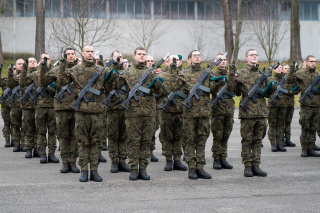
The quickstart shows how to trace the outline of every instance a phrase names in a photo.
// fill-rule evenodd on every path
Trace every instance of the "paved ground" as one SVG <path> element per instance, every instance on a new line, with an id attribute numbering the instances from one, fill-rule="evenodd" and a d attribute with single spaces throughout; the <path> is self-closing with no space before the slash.
<path id="1" fill-rule="evenodd" d="M 24 153 L 13 153 L 11 148 L 4 148 L 4 138 L 0 138 L 0 212 L 319 212 L 320 184 L 320 158 L 300 158 L 301 147 L 298 143 L 296 148 L 288 148 L 287 153 L 272 153 L 267 138 L 265 138 L 262 153 L 262 168 L 268 172 L 268 177 L 264 178 L 258 177 L 247 178 L 243 177 L 243 166 L 241 162 L 240 151 L 241 145 L 239 120 L 235 119 L 234 129 L 229 142 L 229 160 L 234 166 L 234 170 L 213 170 L 211 154 L 212 134 L 208 140 L 206 150 L 206 156 L 207 164 L 204 168 L 214 177 L 210 180 L 189 180 L 186 172 L 177 171 L 167 172 L 163 171 L 165 160 L 161 153 L 161 147 L 158 139 L 155 154 L 160 160 L 156 163 L 151 163 L 148 168 L 148 173 L 152 176 L 150 181 L 139 180 L 134 182 L 128 180 L 128 173 L 111 174 L 109 171 L 111 166 L 109 158 L 107 163 L 100 164 L 99 172 L 103 179 L 102 183 L 89 182 L 85 183 L 78 182 L 79 174 L 59 174 L 60 164 L 52 164 L 40 165 L 39 159 L 24 159 Z M 300 128 L 298 121 L 298 108 L 295 112 L 292 128 L 293 142 L 299 142 Z M 107 152 L 102 153 L 107 157 Z M 1 129 L 4 123 L 0 123 Z"/>

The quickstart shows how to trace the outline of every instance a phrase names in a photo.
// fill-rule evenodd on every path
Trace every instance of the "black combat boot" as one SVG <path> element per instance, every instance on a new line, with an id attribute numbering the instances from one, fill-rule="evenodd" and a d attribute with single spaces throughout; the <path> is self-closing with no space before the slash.
<path id="1" fill-rule="evenodd" d="M 316 157 L 320 157 L 320 153 L 319 153 L 312 149 L 309 149 L 307 150 L 308 156 Z"/>
<path id="2" fill-rule="evenodd" d="M 42 164 L 47 163 L 47 158 L 46 154 L 40 154 L 40 163 Z"/>
<path id="3" fill-rule="evenodd" d="M 76 163 L 74 162 L 70 162 L 69 168 L 72 173 L 80 173 L 80 169 L 76 167 Z"/>
<path id="4" fill-rule="evenodd" d="M 32 150 L 26 150 L 25 158 L 32 158 Z"/>
<path id="5" fill-rule="evenodd" d="M 124 162 L 120 162 L 118 165 L 118 170 L 124 172 L 131 172 L 131 168 Z"/>
<path id="6" fill-rule="evenodd" d="M 68 173 L 70 171 L 69 164 L 70 163 L 63 163 L 62 166 L 61 170 L 60 168 L 60 173 Z"/>
<path id="7" fill-rule="evenodd" d="M 294 147 L 297 145 L 290 140 L 291 139 L 286 139 L 285 143 L 286 145 L 286 146 L 290 147 Z"/>
<path id="8" fill-rule="evenodd" d="M 107 145 L 107 143 L 105 142 L 103 143 L 102 144 L 102 151 L 107 151 L 108 150 Z"/>
<path id="9" fill-rule="evenodd" d="M 88 172 L 86 169 L 85 171 L 81 171 L 81 175 L 79 179 L 80 182 L 88 182 Z"/>
<path id="10" fill-rule="evenodd" d="M 98 160 L 100 162 L 107 162 L 107 159 L 100 154 L 102 153 L 99 153 Z"/>
<path id="11" fill-rule="evenodd" d="M 20 149 L 22 152 L 26 152 L 25 147 L 24 149 L 24 145 L 20 145 Z"/>
<path id="12" fill-rule="evenodd" d="M 111 173 L 118 173 L 118 164 L 120 164 L 116 161 L 112 162 L 111 168 L 110 172 L 111 170 Z"/>
<path id="13" fill-rule="evenodd" d="M 186 171 L 188 170 L 187 166 L 183 165 L 181 161 L 179 160 L 175 160 L 173 166 L 173 170 Z"/>
<path id="14" fill-rule="evenodd" d="M 253 177 L 252 166 L 246 166 L 244 172 L 244 176 L 247 177 Z"/>
<path id="15" fill-rule="evenodd" d="M 288 146 L 286 144 L 286 140 L 285 138 L 282 142 L 282 146 L 284 147 Z"/>
<path id="16" fill-rule="evenodd" d="M 256 165 L 252 166 L 252 171 L 254 176 L 266 177 L 267 176 L 267 172 L 264 171 L 260 169 L 259 165 L 254 166 Z"/>
<path id="17" fill-rule="evenodd" d="M 171 160 L 167 160 L 165 166 L 164 167 L 164 171 L 172 171 L 172 167 L 173 161 Z"/>
<path id="18" fill-rule="evenodd" d="M 10 147 L 10 140 L 6 140 L 5 146 L 6 148 Z"/>
<path id="19" fill-rule="evenodd" d="M 286 152 L 286 148 L 284 148 L 281 144 L 277 144 L 277 150 L 281 152 Z"/>
<path id="20" fill-rule="evenodd" d="M 233 166 L 226 161 L 226 159 L 221 159 L 220 162 L 222 168 L 227 169 L 233 169 Z"/>
<path id="21" fill-rule="evenodd" d="M 54 153 L 49 153 L 48 158 L 48 162 L 51 163 L 59 163 L 59 159 L 55 157 Z"/>
<path id="22" fill-rule="evenodd" d="M 102 182 L 102 179 L 99 175 L 97 171 L 98 170 L 91 170 L 90 173 L 90 180 L 92 180 L 96 182 Z"/>
<path id="23" fill-rule="evenodd" d="M 33 157 L 40 157 L 40 155 L 39 150 L 35 149 L 34 149 L 33 153 Z"/>
<path id="24" fill-rule="evenodd" d="M 215 159 L 213 163 L 213 168 L 217 170 L 220 170 L 222 167 L 220 163 L 220 159 Z"/>
<path id="25" fill-rule="evenodd" d="M 271 151 L 273 152 L 277 152 L 278 151 L 277 146 L 276 144 L 272 144 L 271 147 Z"/>
<path id="26" fill-rule="evenodd" d="M 137 180 L 138 178 L 138 169 L 131 169 L 130 175 L 129 176 L 129 180 Z"/>
<path id="27" fill-rule="evenodd" d="M 210 179 L 213 177 L 211 175 L 207 173 L 204 169 L 196 169 L 196 173 L 199 179 L 200 178 L 206 179 Z"/>
<path id="28" fill-rule="evenodd" d="M 320 151 L 320 147 L 318 147 L 315 143 L 314 148 L 315 151 Z"/>
<path id="29" fill-rule="evenodd" d="M 151 153 L 151 162 L 158 162 L 158 158 L 153 155 L 155 154 Z"/>
<path id="30" fill-rule="evenodd" d="M 150 176 L 147 174 L 146 169 L 141 169 L 140 167 L 139 171 L 138 178 L 144 180 L 150 180 Z"/>
<path id="31" fill-rule="evenodd" d="M 189 168 L 188 177 L 190 179 L 198 179 L 198 177 L 196 173 L 196 169 L 194 168 Z"/>
<path id="32" fill-rule="evenodd" d="M 308 153 L 307 149 L 302 149 L 301 156 L 302 157 L 308 157 Z"/>
<path id="33" fill-rule="evenodd" d="M 13 149 L 13 152 L 19 152 L 20 150 L 20 145 L 16 143 L 15 144 L 15 145 Z"/>
<path id="34" fill-rule="evenodd" d="M 11 139 L 11 145 L 9 146 L 14 147 L 15 146 L 15 142 Z"/>

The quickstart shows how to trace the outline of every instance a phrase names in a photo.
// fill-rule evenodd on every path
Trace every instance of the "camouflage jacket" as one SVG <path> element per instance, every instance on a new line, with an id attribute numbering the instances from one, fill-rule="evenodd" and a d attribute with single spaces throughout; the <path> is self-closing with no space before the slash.
<path id="1" fill-rule="evenodd" d="M 238 71 L 234 76 L 229 75 L 228 79 L 229 79 L 227 87 L 228 91 L 233 91 L 238 96 L 242 96 L 240 104 L 247 98 L 249 92 L 256 83 L 263 73 L 258 70 L 258 66 L 254 66 L 247 64 L 243 69 Z M 265 97 L 269 97 L 276 89 L 276 85 L 274 84 L 264 98 L 261 94 L 257 99 L 257 102 L 255 103 L 251 100 L 249 100 L 247 112 L 243 107 L 239 106 L 239 119 L 246 118 L 267 118 L 267 110 Z M 269 77 L 261 86 L 260 89 L 264 90 L 271 81 Z"/>
<path id="2" fill-rule="evenodd" d="M 23 70 L 21 74 L 20 75 L 20 86 L 23 87 L 27 87 L 34 82 L 36 90 L 40 85 L 39 79 L 40 75 L 40 72 L 42 72 L 46 73 L 49 71 L 50 67 L 44 66 L 46 67 L 41 67 L 41 71 L 36 71 L 33 72 L 29 74 L 28 75 L 26 70 Z M 45 96 L 43 98 L 40 93 L 39 96 L 38 94 L 36 108 L 53 108 L 53 97 L 55 93 L 55 89 L 51 87 L 46 88 L 45 86 L 44 91 Z"/>
<path id="3" fill-rule="evenodd" d="M 224 95 L 225 103 L 222 102 L 221 99 L 218 101 L 218 105 L 216 109 L 212 108 L 212 115 L 225 115 L 232 116 L 233 118 L 235 107 L 235 103 L 232 96 L 231 96 L 227 94 Z M 216 71 L 213 74 L 214 77 L 226 76 L 227 78 L 227 73 L 228 73 L 226 69 L 222 69 L 218 67 Z M 219 85 L 217 82 L 216 85 L 215 90 L 212 96 L 212 101 L 215 100 L 217 93 L 218 92 L 220 91 L 223 86 L 224 85 Z"/>
<path id="4" fill-rule="evenodd" d="M 170 93 L 176 89 L 176 85 L 179 79 L 179 69 L 175 66 L 170 65 L 168 70 L 169 71 L 160 73 L 158 76 L 164 79 L 163 87 L 161 92 L 162 104 L 164 104 L 167 102 L 168 98 L 167 98 Z M 168 112 L 171 113 L 182 113 L 183 111 L 182 100 L 183 102 L 184 98 L 179 96 L 180 95 L 175 95 L 174 101 L 175 100 L 177 104 L 175 106 L 171 101 L 168 106 Z M 185 96 L 187 95 L 186 93 Z"/>
<path id="5" fill-rule="evenodd" d="M 194 97 L 192 97 L 190 107 L 190 109 L 183 107 L 183 117 L 202 118 L 209 118 L 211 115 L 211 105 L 210 94 L 213 94 L 213 83 L 210 79 L 213 77 L 213 73 L 211 72 L 208 77 L 202 85 L 206 87 L 210 90 L 209 94 L 208 92 L 200 91 L 199 95 L 200 99 L 198 100 Z M 178 90 L 185 94 L 189 95 L 189 91 L 191 90 L 198 80 L 203 73 L 204 69 L 201 64 L 197 65 L 192 65 L 188 67 L 184 70 L 180 72 L 179 79 L 178 83 L 177 84 L 178 88 L 174 90 Z"/>
<path id="6" fill-rule="evenodd" d="M 57 91 L 56 89 L 56 94 L 61 91 L 62 85 L 61 87 L 61 82 L 58 78 L 59 71 L 61 68 L 61 72 L 66 72 L 75 65 L 72 63 L 63 64 L 63 66 L 60 62 L 60 66 L 54 68 L 44 75 L 40 75 L 41 86 L 42 85 L 46 87 L 53 83 L 57 84 L 56 85 Z M 66 92 L 64 92 L 62 102 L 61 104 L 57 99 L 54 99 L 54 109 L 57 110 L 70 110 L 74 111 L 70 106 L 75 100 L 75 92 L 73 91 L 70 95 Z M 69 88 L 73 89 L 73 85 L 72 84 Z"/>
<path id="7" fill-rule="evenodd" d="M 85 87 L 94 73 L 98 72 L 102 67 L 95 64 L 95 61 L 91 62 L 82 59 L 82 64 L 74 66 L 66 72 L 62 70 L 59 70 L 58 78 L 60 82 L 59 81 L 59 86 L 63 86 L 73 82 L 74 93 L 76 94 L 75 99 L 77 97 L 83 87 Z M 87 103 L 83 100 L 80 101 L 79 108 L 78 112 L 89 113 L 100 113 L 105 112 L 105 106 L 101 103 L 105 98 L 104 87 L 107 92 L 112 90 L 112 84 L 108 83 L 109 81 L 104 79 L 108 73 L 109 69 L 105 69 L 100 75 L 100 77 L 92 86 L 93 89 L 99 91 L 99 95 L 89 92 L 86 95 L 88 99 L 92 99 L 94 100 Z"/>
<path id="8" fill-rule="evenodd" d="M 294 72 L 290 71 L 287 78 L 288 82 L 289 83 L 293 85 L 291 86 L 299 86 L 299 89 L 301 92 L 300 98 L 304 95 L 305 91 L 311 84 L 315 78 L 319 75 L 318 72 L 315 71 L 315 69 L 311 69 L 311 68 L 307 66 L 306 69 L 302 70 L 300 70 L 294 74 L 292 73 Z M 313 98 L 307 97 L 303 107 L 320 107 L 320 95 L 312 94 Z M 320 80 L 318 83 L 319 86 L 320 82 Z"/>
<path id="9" fill-rule="evenodd" d="M 20 103 L 20 108 L 23 109 L 34 109 L 34 105 L 29 99 L 29 95 L 25 100 L 25 102 L 24 106 L 21 104 Z M 30 86 L 24 86 L 26 87 L 21 87 L 21 96 L 22 98 L 25 93 L 25 90 Z M 36 68 L 31 68 L 27 70 L 27 75 L 29 75 L 38 69 Z M 20 83 L 20 79 L 18 76 L 19 81 Z"/>
<path id="10" fill-rule="evenodd" d="M 161 90 L 157 90 L 153 87 L 151 89 L 149 94 L 142 92 L 137 92 L 138 101 L 135 101 L 134 98 L 130 99 L 129 108 L 126 113 L 126 117 L 156 117 L 156 100 L 154 94 L 160 94 Z M 117 85 L 117 89 L 121 89 L 124 85 L 126 89 L 126 93 L 127 95 L 130 91 L 139 80 L 144 73 L 148 71 L 149 68 L 146 67 L 146 63 L 142 63 L 138 64 L 135 63 L 119 76 L 119 81 Z M 142 85 L 142 87 L 147 88 L 153 81 L 157 76 L 153 73 L 151 73 L 146 81 Z"/>
<path id="11" fill-rule="evenodd" d="M 19 85 L 19 76 L 21 73 L 21 71 L 19 70 L 17 70 L 17 73 L 15 77 L 13 75 L 9 74 L 8 73 L 7 83 L 7 87 L 8 87 L 12 90 Z M 9 106 L 14 107 L 20 107 L 20 103 L 18 101 L 19 98 L 20 100 L 21 94 L 20 92 L 20 97 L 14 96 L 12 104 Z"/>
<path id="12" fill-rule="evenodd" d="M 0 86 L 2 89 L 2 94 L 7 88 L 7 77 L 2 77 L 4 78 L 0 78 Z M 10 107 L 10 104 L 6 101 L 5 100 L 2 102 L 2 106 L 5 107 Z"/>

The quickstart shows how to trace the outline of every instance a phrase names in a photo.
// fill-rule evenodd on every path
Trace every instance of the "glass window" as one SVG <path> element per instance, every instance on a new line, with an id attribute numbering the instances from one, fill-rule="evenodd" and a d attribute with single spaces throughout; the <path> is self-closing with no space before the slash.
<path id="1" fill-rule="evenodd" d="M 311 6 L 311 20 L 318 20 L 318 5 L 316 3 L 312 3 Z"/>
<path id="2" fill-rule="evenodd" d="M 206 11 L 205 5 L 206 3 L 201 2 L 197 2 L 197 19 L 200 20 L 205 20 L 206 17 L 205 12 L 206 12 L 205 9 Z"/>
<path id="3" fill-rule="evenodd" d="M 140 0 L 136 0 L 135 3 L 135 18 L 137 19 L 141 19 L 143 18 L 142 5 L 142 1 Z"/>
<path id="4" fill-rule="evenodd" d="M 144 19 L 151 19 L 151 2 L 147 0 L 143 0 L 142 3 L 143 9 Z"/>
<path id="5" fill-rule="evenodd" d="M 17 0 L 16 3 L 16 17 L 24 17 L 24 0 Z"/>
<path id="6" fill-rule="evenodd" d="M 214 19 L 213 12 L 213 7 L 212 3 L 207 3 L 206 6 L 206 20 L 213 20 Z"/>
<path id="7" fill-rule="evenodd" d="M 34 10 L 34 0 L 25 0 L 25 17 L 34 17 L 36 16 L 35 13 L 36 10 Z"/>
<path id="8" fill-rule="evenodd" d="M 166 1 L 162 1 L 162 19 L 170 19 L 170 13 L 169 6 L 169 2 Z"/>
<path id="9" fill-rule="evenodd" d="M 157 19 L 161 19 L 162 17 L 161 18 L 162 12 L 162 5 L 161 1 L 155 1 L 154 4 L 154 18 Z"/>
<path id="10" fill-rule="evenodd" d="M 304 3 L 304 10 L 303 8 L 304 12 L 304 19 L 302 20 L 310 20 L 311 11 L 310 7 L 310 3 Z"/>
<path id="11" fill-rule="evenodd" d="M 134 17 L 134 2 L 130 0 L 129 0 L 126 2 L 127 6 L 127 18 L 129 19 L 133 19 Z"/>
<path id="12" fill-rule="evenodd" d="M 217 20 L 222 20 L 222 8 L 220 3 L 218 2 L 214 2 L 214 19 Z"/>
<path id="13" fill-rule="evenodd" d="M 187 2 L 187 19 L 189 20 L 193 20 L 195 19 L 194 14 L 194 2 Z"/>
<path id="14" fill-rule="evenodd" d="M 300 3 L 299 6 L 299 18 L 300 20 L 304 20 L 303 15 L 303 8 L 304 4 Z"/>
<path id="15" fill-rule="evenodd" d="M 178 13 L 178 2 L 171 2 L 171 6 L 170 4 L 171 8 L 171 17 L 169 18 L 174 19 L 178 19 L 179 18 Z"/>
<path id="16" fill-rule="evenodd" d="M 185 2 L 179 2 L 179 19 L 187 19 L 187 3 Z"/>
<path id="17" fill-rule="evenodd" d="M 4 16 L 7 17 L 13 17 L 13 0 L 6 0 L 8 1 L 4 1 L 3 4 L 4 11 L 2 12 L 4 12 Z M 3 16 L 3 14 L 0 15 Z"/>
<path id="18" fill-rule="evenodd" d="M 71 6 L 71 0 L 64 0 L 63 13 L 63 17 L 71 17 L 71 10 L 72 12 L 71 8 L 72 4 Z"/>
<path id="19" fill-rule="evenodd" d="M 118 0 L 117 3 L 118 3 L 117 8 L 118 6 L 117 11 L 117 18 L 121 19 L 125 19 L 126 17 L 125 4 L 126 4 L 125 0 Z"/>

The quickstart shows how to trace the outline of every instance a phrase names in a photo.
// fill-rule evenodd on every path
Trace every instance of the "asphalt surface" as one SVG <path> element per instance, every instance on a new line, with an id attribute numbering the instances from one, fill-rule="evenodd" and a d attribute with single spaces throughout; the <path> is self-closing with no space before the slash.
<path id="1" fill-rule="evenodd" d="M 229 141 L 228 160 L 235 168 L 231 170 L 216 170 L 212 168 L 213 160 L 211 156 L 212 134 L 208 139 L 206 149 L 206 161 L 205 170 L 211 174 L 213 178 L 209 180 L 200 179 L 196 180 L 188 180 L 187 172 L 177 171 L 165 172 L 163 168 L 165 164 L 165 158 L 161 154 L 161 145 L 157 137 L 155 155 L 159 158 L 159 162 L 149 164 L 147 171 L 151 177 L 151 181 L 128 181 L 129 173 L 120 173 L 114 174 L 110 173 L 111 162 L 109 158 L 107 163 L 100 163 L 99 172 L 103 179 L 102 183 L 91 182 L 83 183 L 78 182 L 80 174 L 63 174 L 59 172 L 62 164 L 39 164 L 39 158 L 26 159 L 23 152 L 13 153 L 11 148 L 4 148 L 5 140 L 1 137 L 0 142 L 0 212 L 320 212 L 319 204 L 320 192 L 320 158 L 309 157 L 305 158 L 300 157 L 301 147 L 299 143 L 300 129 L 298 122 L 298 109 L 296 109 L 292 125 L 292 141 L 298 144 L 296 148 L 288 148 L 286 153 L 272 152 L 267 137 L 263 140 L 262 159 L 261 168 L 269 173 L 267 177 L 258 177 L 244 178 L 243 173 L 244 168 L 241 162 L 241 149 L 240 122 L 238 118 L 238 111 L 235 112 L 235 119 L 234 128 Z M 104 156 L 108 157 L 108 152 L 103 152 Z M 0 128 L 4 123 L 1 118 Z M 60 158 L 58 150 L 55 155 Z"/>

